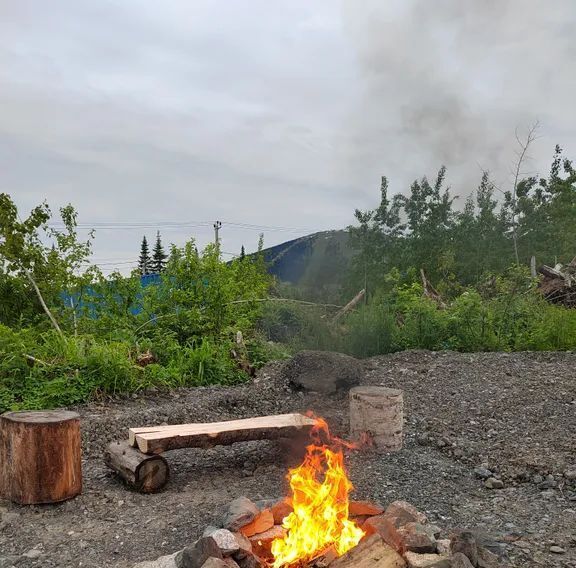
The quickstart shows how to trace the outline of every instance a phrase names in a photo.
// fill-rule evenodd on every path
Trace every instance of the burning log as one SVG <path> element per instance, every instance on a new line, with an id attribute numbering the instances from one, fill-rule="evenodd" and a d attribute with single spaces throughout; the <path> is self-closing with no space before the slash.
<path id="1" fill-rule="evenodd" d="M 401 390 L 372 386 L 355 387 L 350 390 L 350 426 L 352 438 L 356 440 L 367 440 L 374 445 L 377 451 L 381 453 L 400 450 L 402 446 L 403 414 L 403 394 Z"/>
<path id="2" fill-rule="evenodd" d="M 126 442 L 111 442 L 105 453 L 105 461 L 108 466 L 119 474 L 128 485 L 143 493 L 150 493 L 157 492 L 165 486 L 169 479 L 169 466 L 165 459 L 161 456 L 157 455 L 149 456 L 132 447 Z"/>
<path id="3" fill-rule="evenodd" d="M 20 504 L 56 503 L 76 496 L 81 493 L 82 485 L 80 434 L 80 420 L 77 413 L 66 411 L 46 411 L 42 412 L 8 412 L 0 417 L 0 494 L 4 497 Z"/>

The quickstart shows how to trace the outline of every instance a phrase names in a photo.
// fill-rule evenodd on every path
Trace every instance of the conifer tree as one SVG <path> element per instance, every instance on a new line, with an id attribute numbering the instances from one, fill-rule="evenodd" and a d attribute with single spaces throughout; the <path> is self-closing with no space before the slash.
<path id="1" fill-rule="evenodd" d="M 138 268 L 142 276 L 150 273 L 152 268 L 151 264 L 151 260 L 149 254 L 149 249 L 146 237 L 145 235 L 142 240 L 141 246 L 141 250 L 139 259 Z"/>
<path id="2" fill-rule="evenodd" d="M 164 270 L 166 263 L 167 255 L 165 252 L 161 240 L 160 233 L 158 230 L 156 241 L 153 252 L 151 267 L 153 273 L 160 274 Z"/>
<path id="3" fill-rule="evenodd" d="M 240 257 L 239 257 L 242 262 L 245 258 L 246 254 L 245 253 L 245 249 L 243 244 L 241 247 Z"/>

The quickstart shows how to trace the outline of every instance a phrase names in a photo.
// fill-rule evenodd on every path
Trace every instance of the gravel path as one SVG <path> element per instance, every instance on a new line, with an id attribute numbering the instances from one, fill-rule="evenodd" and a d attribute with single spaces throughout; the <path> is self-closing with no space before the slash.
<path id="1" fill-rule="evenodd" d="M 357 496 L 386 502 L 400 498 L 410 501 L 446 530 L 457 527 L 483 527 L 506 551 L 514 567 L 576 567 L 576 479 L 570 479 L 576 471 L 576 354 L 474 354 L 408 352 L 365 360 L 366 383 L 404 388 L 406 405 L 406 443 L 403 451 L 383 457 L 367 453 L 351 453 L 348 461 Z M 285 493 L 285 472 L 295 462 L 279 445 L 263 441 L 207 450 L 180 450 L 167 454 L 173 476 L 165 492 L 145 496 L 127 490 L 102 464 L 102 450 L 108 441 L 124 438 L 128 426 L 152 424 L 208 421 L 311 409 L 326 417 L 335 433 L 347 432 L 347 399 L 292 392 L 282 379 L 276 363 L 263 370 L 253 382 L 237 387 L 184 389 L 171 393 L 155 393 L 81 407 L 84 455 L 84 492 L 79 498 L 54 506 L 19 507 L 0 500 L 0 568 L 12 566 L 49 567 L 130 568 L 136 563 L 178 550 L 195 538 L 229 500 L 243 494 L 257 500 Z M 504 489 L 490 490 L 473 470 L 483 464 L 504 482 Z M 561 546 L 565 554 L 551 554 L 551 545 Z"/>

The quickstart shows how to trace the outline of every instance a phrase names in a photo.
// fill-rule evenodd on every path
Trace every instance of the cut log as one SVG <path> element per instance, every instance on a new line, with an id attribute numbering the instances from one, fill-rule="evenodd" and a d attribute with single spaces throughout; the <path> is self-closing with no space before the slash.
<path id="1" fill-rule="evenodd" d="M 288 438 L 310 430 L 315 424 L 315 420 L 300 414 L 286 414 L 213 423 L 205 423 L 136 428 L 130 428 L 129 433 L 129 443 L 133 446 L 137 446 L 141 452 L 148 454 L 156 454 L 170 450 L 189 447 L 204 448 L 210 448 L 219 445 L 227 445 L 239 442 L 268 439 Z"/>
<path id="2" fill-rule="evenodd" d="M 161 456 L 157 455 L 149 456 L 130 446 L 125 440 L 124 442 L 113 442 L 109 444 L 105 453 L 105 461 L 108 466 L 119 474 L 126 483 L 138 491 L 144 493 L 151 493 L 159 491 L 165 486 L 169 479 L 169 467 L 167 461 Z"/>
<path id="3" fill-rule="evenodd" d="M 77 413 L 66 411 L 55 411 L 33 412 L 9 412 L 0 416 L 0 495 L 19 504 L 57 503 L 76 496 L 82 492 L 82 481 L 80 430 L 80 419 Z"/>
<path id="4" fill-rule="evenodd" d="M 346 568 L 350 567 L 359 568 L 406 568 L 406 563 L 402 557 L 391 547 L 387 545 L 379 535 L 375 534 L 364 539 L 356 546 L 330 564 L 330 568 Z"/>
<path id="5" fill-rule="evenodd" d="M 361 386 L 350 389 L 350 426 L 352 438 L 356 440 L 369 440 L 376 450 L 383 453 L 400 450 L 402 446 L 403 416 L 403 392 L 397 389 L 375 386 Z"/>

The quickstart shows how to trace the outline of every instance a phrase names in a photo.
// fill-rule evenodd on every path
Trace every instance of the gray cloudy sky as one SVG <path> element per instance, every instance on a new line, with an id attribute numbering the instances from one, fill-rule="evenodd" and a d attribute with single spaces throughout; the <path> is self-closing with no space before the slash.
<path id="1" fill-rule="evenodd" d="M 152 240 L 158 226 L 165 241 L 180 243 L 194 235 L 202 246 L 212 238 L 212 220 L 223 220 L 223 250 L 237 253 L 242 243 L 254 250 L 262 225 L 267 246 L 316 230 L 344 227 L 351 222 L 354 207 L 373 207 L 378 199 L 379 175 L 388 174 L 394 191 L 405 191 L 414 176 L 433 175 L 441 164 L 446 164 L 454 193 L 465 196 L 475 187 L 482 167 L 491 170 L 502 187 L 510 182 L 509 166 L 514 157 L 514 130 L 540 120 L 540 139 L 533 149 L 529 169 L 546 173 L 555 143 L 563 145 L 569 155 L 576 156 L 574 101 L 576 97 L 576 2 L 572 0 L 101 0 L 0 0 L 0 191 L 11 193 L 24 211 L 46 198 L 54 208 L 71 201 L 78 209 L 81 223 L 109 224 L 96 232 L 95 258 L 107 270 L 130 267 L 144 232 Z"/>

